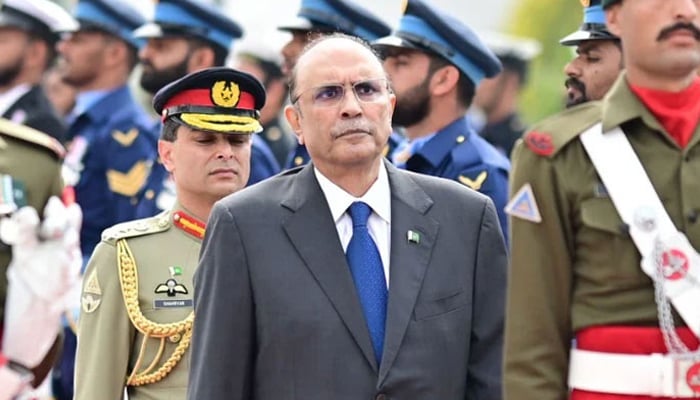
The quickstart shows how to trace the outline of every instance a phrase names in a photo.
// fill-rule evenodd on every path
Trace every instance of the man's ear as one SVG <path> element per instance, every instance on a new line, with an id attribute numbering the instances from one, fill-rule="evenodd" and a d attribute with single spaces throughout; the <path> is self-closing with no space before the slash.
<path id="1" fill-rule="evenodd" d="M 214 66 L 215 62 L 215 55 L 214 50 L 209 47 L 202 46 L 193 50 L 189 56 L 187 64 L 188 73 L 190 73 Z"/>
<path id="2" fill-rule="evenodd" d="M 459 70 L 455 67 L 451 65 L 448 65 L 436 70 L 431 78 L 430 86 L 432 94 L 436 96 L 441 96 L 455 89 L 459 80 Z"/>
<path id="3" fill-rule="evenodd" d="M 173 167 L 175 166 L 173 158 L 173 142 L 168 141 L 164 140 L 158 140 L 158 152 L 160 161 L 168 172 L 173 173 L 175 168 Z"/>
<path id="4" fill-rule="evenodd" d="M 613 34 L 619 37 L 621 32 L 620 25 L 620 17 L 619 13 L 620 7 L 619 3 L 612 6 L 605 12 L 606 18 L 606 25 L 609 31 Z"/>
<path id="5" fill-rule="evenodd" d="M 294 132 L 297 138 L 299 144 L 304 144 L 303 133 L 301 127 L 301 112 L 296 106 L 292 105 L 287 105 L 284 110 L 285 116 L 290 126 Z"/>

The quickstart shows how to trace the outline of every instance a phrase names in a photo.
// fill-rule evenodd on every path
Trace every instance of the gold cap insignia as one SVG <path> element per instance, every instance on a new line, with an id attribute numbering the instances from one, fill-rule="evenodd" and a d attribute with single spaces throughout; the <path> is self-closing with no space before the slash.
<path id="1" fill-rule="evenodd" d="M 402 2 L 401 13 L 402 15 L 405 14 L 408 4 L 408 0 L 403 0 Z"/>
<path id="2" fill-rule="evenodd" d="M 590 4 L 591 0 L 580 0 L 580 2 L 584 8 L 586 8 L 590 7 Z"/>
<path id="3" fill-rule="evenodd" d="M 211 96 L 214 104 L 221 107 L 235 107 L 238 103 L 240 96 L 240 88 L 236 83 L 228 81 L 218 81 L 211 87 Z"/>

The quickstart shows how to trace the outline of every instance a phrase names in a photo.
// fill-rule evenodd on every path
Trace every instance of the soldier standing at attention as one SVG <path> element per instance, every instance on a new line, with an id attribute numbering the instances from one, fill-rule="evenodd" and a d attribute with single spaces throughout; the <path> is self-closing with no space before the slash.
<path id="1" fill-rule="evenodd" d="M 386 55 L 384 66 L 391 78 L 397 101 L 392 120 L 393 124 L 404 128 L 407 140 L 392 153 L 392 160 L 397 166 L 411 171 L 455 180 L 490 197 L 494 201 L 504 235 L 506 217 L 502 210 L 507 201 L 509 160 L 470 127 L 465 115 L 472 102 L 477 85 L 486 77 L 493 77 L 501 71 L 501 64 L 495 56 L 469 27 L 453 17 L 421 0 L 409 0 L 397 28 L 392 35 L 375 41 L 373 46 Z"/>
<path id="2" fill-rule="evenodd" d="M 700 148 L 700 78 L 695 74 L 700 64 L 700 12 L 698 0 L 602 0 L 609 31 L 621 38 L 625 69 L 601 102 L 589 102 L 545 120 L 529 131 L 515 151 L 509 207 L 512 246 L 505 342 L 505 398 L 509 400 L 628 400 L 693 398 L 700 394 L 700 355 L 698 351 L 700 278 Z"/>
<path id="3" fill-rule="evenodd" d="M 243 188 L 248 180 L 252 134 L 260 132 L 259 113 L 265 102 L 265 93 L 261 83 L 250 75 L 229 68 L 217 67 L 193 73 L 164 87 L 154 96 L 154 110 L 163 117 L 163 128 L 159 145 L 159 154 L 163 164 L 172 175 L 176 186 L 177 202 L 173 208 L 154 217 L 120 224 L 107 230 L 89 262 L 84 281 L 76 369 L 75 400 L 121 399 L 125 386 L 130 399 L 184 399 L 186 394 L 193 315 L 193 277 L 208 216 L 216 201 Z"/>

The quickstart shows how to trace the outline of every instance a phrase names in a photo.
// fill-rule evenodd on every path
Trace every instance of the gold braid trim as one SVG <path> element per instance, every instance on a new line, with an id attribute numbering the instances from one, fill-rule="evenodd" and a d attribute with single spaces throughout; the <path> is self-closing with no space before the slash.
<path id="1" fill-rule="evenodd" d="M 158 382 L 167 376 L 178 363 L 189 346 L 191 339 L 194 316 L 193 311 L 182 321 L 164 324 L 156 323 L 146 318 L 140 308 L 138 296 L 138 273 L 133 255 L 125 239 L 119 239 L 117 243 L 117 253 L 119 277 L 127 313 L 134 327 L 145 336 L 142 345 L 134 370 L 129 376 L 126 385 L 137 386 Z M 165 337 L 181 336 L 182 336 L 171 356 L 167 359 L 163 365 L 154 372 L 150 372 L 162 356 L 162 349 L 148 368 L 140 373 L 135 373 L 142 363 L 145 352 L 145 344 L 148 338 L 161 338 L 161 348 Z"/>

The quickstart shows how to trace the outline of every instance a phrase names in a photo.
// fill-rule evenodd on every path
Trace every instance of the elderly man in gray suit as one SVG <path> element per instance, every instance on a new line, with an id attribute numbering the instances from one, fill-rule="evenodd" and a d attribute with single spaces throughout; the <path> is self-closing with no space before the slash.
<path id="1" fill-rule="evenodd" d="M 265 181 L 217 202 L 210 217 L 195 280 L 195 318 L 188 399 L 193 400 L 353 400 L 376 399 L 418 400 L 501 399 L 502 336 L 506 279 L 506 252 L 495 209 L 490 199 L 455 182 L 399 170 L 384 160 L 382 151 L 388 141 L 395 99 L 380 60 L 365 43 L 339 33 L 312 41 L 300 58 L 291 78 L 291 104 L 284 112 L 299 140 L 307 146 L 313 162 Z"/>

